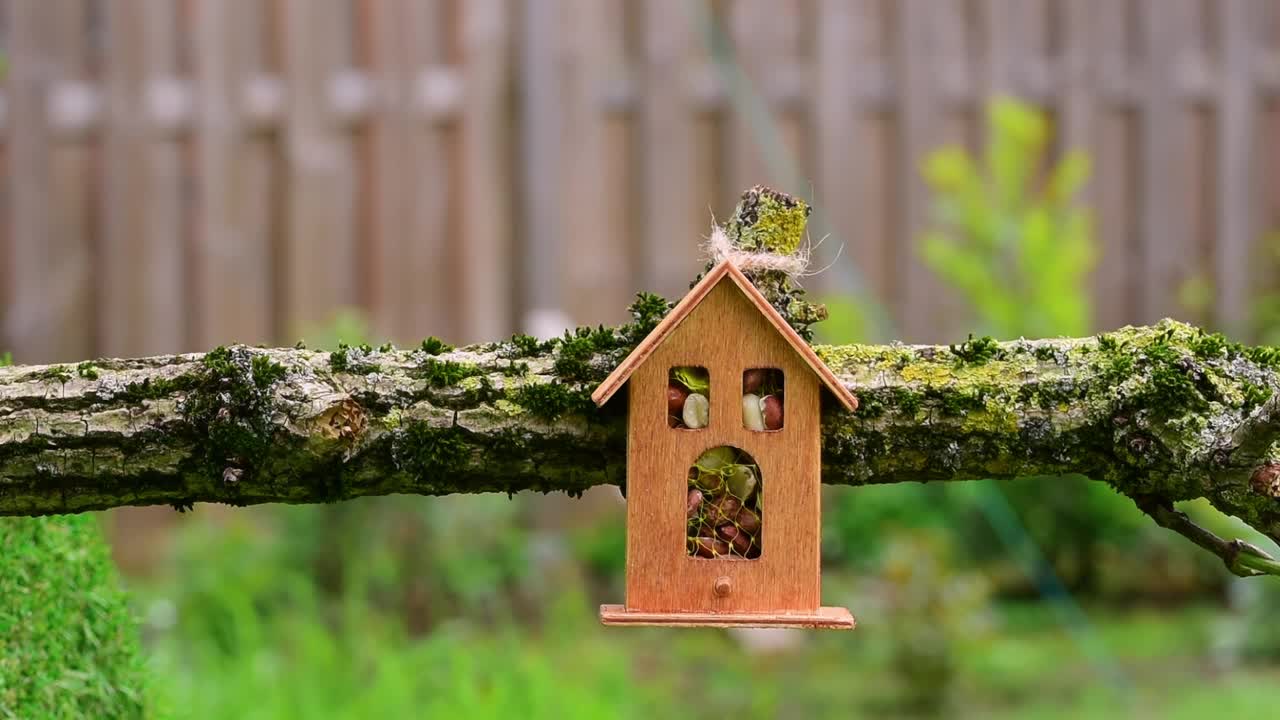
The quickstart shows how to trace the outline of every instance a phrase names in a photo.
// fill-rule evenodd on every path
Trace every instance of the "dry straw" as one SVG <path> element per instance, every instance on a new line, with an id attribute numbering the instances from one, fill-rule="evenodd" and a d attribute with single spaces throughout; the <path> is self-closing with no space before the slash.
<path id="1" fill-rule="evenodd" d="M 791 280 L 798 283 L 800 278 L 818 274 L 827 268 L 812 271 L 808 270 L 812 251 L 817 245 L 810 246 L 806 244 L 795 253 L 786 255 L 765 251 L 748 251 L 735 246 L 721 226 L 713 224 L 711 234 L 704 246 L 704 250 L 712 265 L 726 260 L 744 272 L 778 271 L 784 274 Z"/>

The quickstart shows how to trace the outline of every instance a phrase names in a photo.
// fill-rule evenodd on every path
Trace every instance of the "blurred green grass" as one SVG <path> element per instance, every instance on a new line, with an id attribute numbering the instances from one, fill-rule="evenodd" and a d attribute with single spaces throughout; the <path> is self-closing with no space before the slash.
<path id="1" fill-rule="evenodd" d="M 1205 595 L 1166 606 L 1131 600 L 1093 599 L 1087 607 L 1100 642 L 1126 676 L 1120 684 L 1094 664 L 1045 605 L 980 594 L 966 601 L 954 593 L 971 575 L 931 535 L 912 542 L 895 541 L 858 571 L 839 565 L 825 574 L 828 603 L 848 603 L 862 623 L 853 633 L 801 633 L 785 648 L 755 651 L 740 636 L 718 630 L 605 629 L 595 622 L 596 602 L 617 599 L 619 574 L 602 556 L 624 532 L 616 516 L 579 531 L 544 538 L 515 521 L 522 505 L 501 496 L 358 501 L 348 512 L 381 514 L 383 527 L 364 525 L 367 536 L 350 544 L 343 582 L 317 579 L 315 557 L 297 550 L 341 526 L 325 508 L 275 508 L 196 518 L 182 527 L 167 571 L 135 586 L 156 681 L 175 717 L 256 719 L 404 717 L 443 718 L 835 718 L 900 716 L 929 709 L 944 717 L 1192 717 L 1191 708 L 1261 713 L 1273 705 L 1280 671 L 1266 656 L 1250 659 L 1243 641 L 1252 618 Z M 931 651 L 945 655 L 945 691 L 921 704 L 923 676 L 904 671 L 902 661 L 929 657 Z M 450 537 L 469 561 L 408 570 L 398 558 L 438 547 L 437 537 Z M 425 580 L 430 586 L 426 620 L 412 620 L 388 589 Z M 504 572 L 511 546 L 520 546 L 528 566 L 518 580 Z M 910 638 L 944 639 L 904 651 Z M 424 527 L 406 531 L 405 516 L 419 518 Z M 485 536 L 496 524 L 506 540 Z M 1238 646 L 1223 648 L 1223 637 L 1239 638 Z"/>

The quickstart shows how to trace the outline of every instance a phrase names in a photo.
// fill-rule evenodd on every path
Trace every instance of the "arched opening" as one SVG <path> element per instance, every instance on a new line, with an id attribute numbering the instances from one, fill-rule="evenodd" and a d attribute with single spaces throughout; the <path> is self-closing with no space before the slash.
<path id="1" fill-rule="evenodd" d="M 704 451 L 689 469 L 686 512 L 687 528 L 686 539 L 687 555 L 708 559 L 755 559 L 761 556 L 763 515 L 762 500 L 762 477 L 757 463 L 747 452 L 730 446 L 721 446 Z"/>

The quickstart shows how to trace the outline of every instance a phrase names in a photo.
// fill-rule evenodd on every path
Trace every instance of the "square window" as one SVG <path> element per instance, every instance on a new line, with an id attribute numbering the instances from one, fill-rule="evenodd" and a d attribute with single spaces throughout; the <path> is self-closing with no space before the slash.
<path id="1" fill-rule="evenodd" d="M 742 396 L 743 426 L 751 431 L 766 432 L 780 431 L 784 425 L 784 377 L 782 371 L 776 368 L 754 368 L 746 370 L 743 374 Z"/>
<path id="2" fill-rule="evenodd" d="M 693 366 L 679 366 L 670 369 L 667 393 L 667 425 L 672 428 L 690 430 L 700 430 L 708 427 L 710 412 L 710 390 L 709 373 L 705 367 Z"/>

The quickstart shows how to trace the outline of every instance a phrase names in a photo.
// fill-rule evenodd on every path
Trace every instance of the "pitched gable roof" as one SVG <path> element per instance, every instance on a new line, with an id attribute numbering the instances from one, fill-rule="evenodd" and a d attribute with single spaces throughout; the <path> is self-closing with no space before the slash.
<path id="1" fill-rule="evenodd" d="M 656 349 L 701 302 L 714 287 L 727 278 L 733 282 L 752 304 L 797 353 L 843 407 L 852 412 L 859 406 L 856 397 L 839 381 L 831 370 L 817 356 L 813 350 L 786 321 L 746 276 L 735 266 L 726 260 L 720 262 L 699 281 L 658 325 L 636 347 L 592 393 L 592 399 L 597 406 L 602 406 L 624 385 L 635 369 L 645 362 Z"/>

